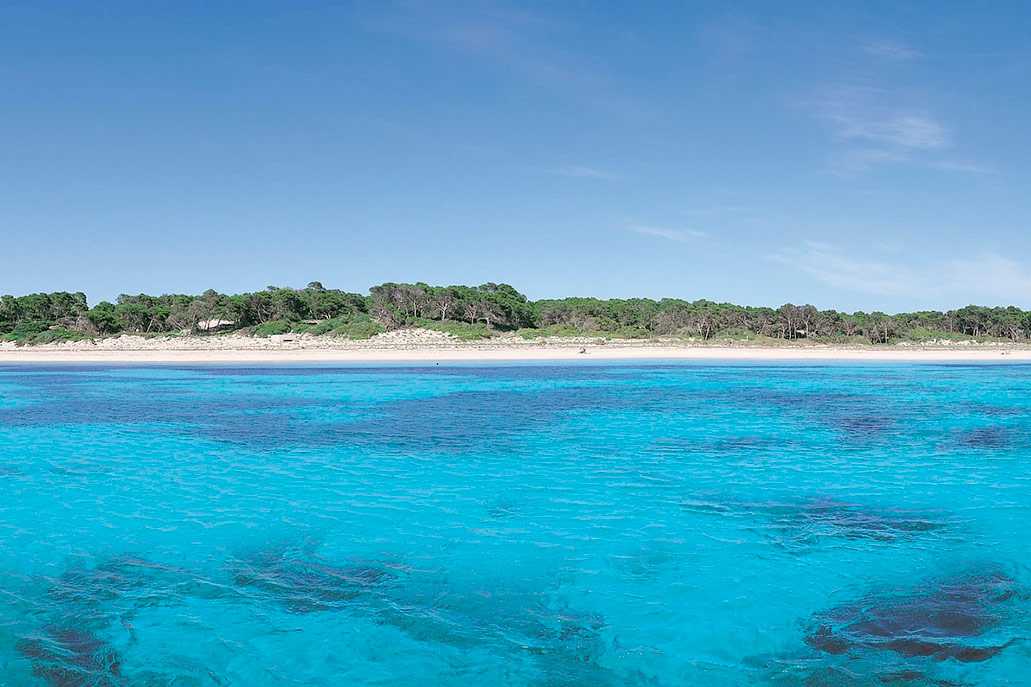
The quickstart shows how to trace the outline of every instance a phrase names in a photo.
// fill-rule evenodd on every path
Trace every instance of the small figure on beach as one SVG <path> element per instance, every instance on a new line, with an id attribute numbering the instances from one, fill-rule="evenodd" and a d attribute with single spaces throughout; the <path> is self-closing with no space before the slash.
<path id="1" fill-rule="evenodd" d="M 587 352 L 585 347 L 581 347 L 581 348 L 579 351 L 580 354 L 586 354 Z"/>

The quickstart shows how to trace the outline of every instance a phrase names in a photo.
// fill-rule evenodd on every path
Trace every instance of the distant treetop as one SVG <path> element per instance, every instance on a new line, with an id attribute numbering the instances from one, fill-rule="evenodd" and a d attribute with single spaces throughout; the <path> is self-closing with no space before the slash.
<path id="1" fill-rule="evenodd" d="M 1031 338 L 1031 313 L 1015 307 L 968 306 L 947 312 L 927 311 L 889 315 L 881 312 L 841 313 L 805 305 L 786 304 L 778 308 L 744 306 L 700 300 L 630 298 L 606 300 L 582 297 L 531 301 L 509 284 L 491 282 L 477 286 L 433 286 L 423 283 L 386 283 L 371 287 L 367 295 L 326 288 L 314 280 L 302 289 L 272 286 L 258 292 L 227 295 L 209 289 L 202 294 L 119 295 L 114 303 L 103 301 L 90 308 L 84 293 L 59 292 L 0 297 L 0 338 L 29 342 L 123 334 L 153 334 L 167 332 L 207 334 L 247 330 L 262 332 L 300 330 L 370 334 L 410 326 L 426 326 L 484 336 L 493 332 L 516 331 L 564 335 L 595 335 L 621 337 L 688 336 L 706 340 L 723 336 L 759 336 L 793 340 L 853 341 L 859 338 L 881 344 L 900 338 L 995 337 L 1017 341 Z"/>

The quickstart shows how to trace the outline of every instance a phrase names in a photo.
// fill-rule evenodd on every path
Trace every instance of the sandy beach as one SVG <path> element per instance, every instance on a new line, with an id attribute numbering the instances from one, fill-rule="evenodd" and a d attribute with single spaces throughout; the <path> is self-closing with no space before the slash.
<path id="1" fill-rule="evenodd" d="M 0 364 L 17 363 L 320 363 L 491 361 L 683 360 L 791 360 L 996 362 L 1031 361 L 1031 348 L 992 343 L 950 343 L 868 346 L 789 344 L 775 346 L 750 344 L 716 345 L 669 340 L 655 341 L 580 339 L 547 339 L 527 340 L 516 337 L 504 337 L 466 343 L 446 334 L 424 330 L 399 330 L 361 341 L 300 335 L 288 341 L 232 335 L 203 337 L 157 338 L 130 336 L 20 347 L 10 342 L 0 343 Z"/>

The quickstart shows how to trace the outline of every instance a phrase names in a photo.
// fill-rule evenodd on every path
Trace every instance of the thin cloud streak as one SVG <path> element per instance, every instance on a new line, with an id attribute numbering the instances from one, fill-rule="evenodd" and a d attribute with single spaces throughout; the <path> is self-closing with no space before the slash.
<path id="1" fill-rule="evenodd" d="M 990 252 L 985 252 L 974 258 L 931 261 L 917 269 L 909 262 L 883 260 L 846 252 L 835 246 L 818 242 L 806 242 L 800 246 L 769 255 L 768 259 L 793 267 L 825 284 L 844 291 L 922 299 L 958 299 L 967 303 L 979 298 L 988 302 L 1031 303 L 1031 266 Z"/>
<path id="2" fill-rule="evenodd" d="M 833 136 L 841 145 L 830 160 L 829 169 L 831 173 L 845 176 L 866 173 L 887 165 L 912 164 L 945 171 L 979 173 L 989 171 L 981 166 L 946 160 L 933 160 L 935 156 L 953 145 L 953 136 L 948 126 L 926 108 L 893 104 L 893 95 L 877 88 L 845 84 L 827 89 L 822 96 L 807 103 L 815 117 L 825 122 Z"/>
<path id="3" fill-rule="evenodd" d="M 925 56 L 916 50 L 902 43 L 882 42 L 874 42 L 863 46 L 863 50 L 869 54 L 886 61 L 899 62 L 904 62 L 911 61 L 923 58 Z"/>
<path id="4" fill-rule="evenodd" d="M 688 243 L 708 235 L 704 232 L 691 229 L 677 229 L 658 227 L 637 223 L 627 226 L 630 231 L 644 235 L 653 236 L 680 243 Z"/>
<path id="5" fill-rule="evenodd" d="M 866 294 L 895 295 L 911 294 L 924 288 L 922 278 L 906 269 L 891 263 L 859 257 L 844 253 L 832 245 L 816 242 L 807 242 L 802 247 L 785 250 L 770 256 L 771 260 L 792 266 L 828 285 L 842 290 Z"/>
<path id="6" fill-rule="evenodd" d="M 993 297 L 1021 301 L 1026 305 L 1031 298 L 1031 270 L 1028 265 L 993 253 L 985 253 L 974 259 L 959 259 L 949 261 L 948 286 L 949 290 L 961 293 L 982 293 Z"/>
<path id="7" fill-rule="evenodd" d="M 568 165 L 562 167 L 546 170 L 546 173 L 569 177 L 613 181 L 623 179 L 621 175 L 595 168 L 578 165 Z"/>
<path id="8" fill-rule="evenodd" d="M 891 164 L 901 164 L 911 161 L 911 156 L 904 152 L 870 148 L 854 148 L 845 151 L 838 159 L 834 160 L 831 166 L 831 171 L 837 174 L 849 175 L 867 172 L 882 165 Z"/>
<path id="9" fill-rule="evenodd" d="M 595 73 L 593 63 L 561 47 L 553 37 L 567 29 L 550 14 L 499 3 L 480 3 L 443 11 L 438 4 L 423 2 L 396 2 L 379 5 L 366 16 L 366 22 L 372 28 L 474 57 L 481 62 L 520 76 L 532 83 L 555 88 L 580 88 L 597 85 L 601 78 Z"/>
<path id="10" fill-rule="evenodd" d="M 917 109 L 905 108 L 884 104 L 885 94 L 877 89 L 852 86 L 838 86 L 815 103 L 818 115 L 830 124 L 836 137 L 847 141 L 852 140 L 889 146 L 903 150 L 937 150 L 947 147 L 951 143 L 948 129 L 930 114 Z"/>

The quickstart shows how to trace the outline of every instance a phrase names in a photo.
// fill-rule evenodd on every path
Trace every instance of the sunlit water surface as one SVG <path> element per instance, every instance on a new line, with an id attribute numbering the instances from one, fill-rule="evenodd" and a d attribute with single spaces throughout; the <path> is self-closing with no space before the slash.
<path id="1" fill-rule="evenodd" d="M 588 364 L 558 366 L 278 367 L 0 367 L 0 684 L 70 686 L 155 685 L 485 685 L 828 686 L 1031 685 L 1031 367 L 1019 365 Z"/>

